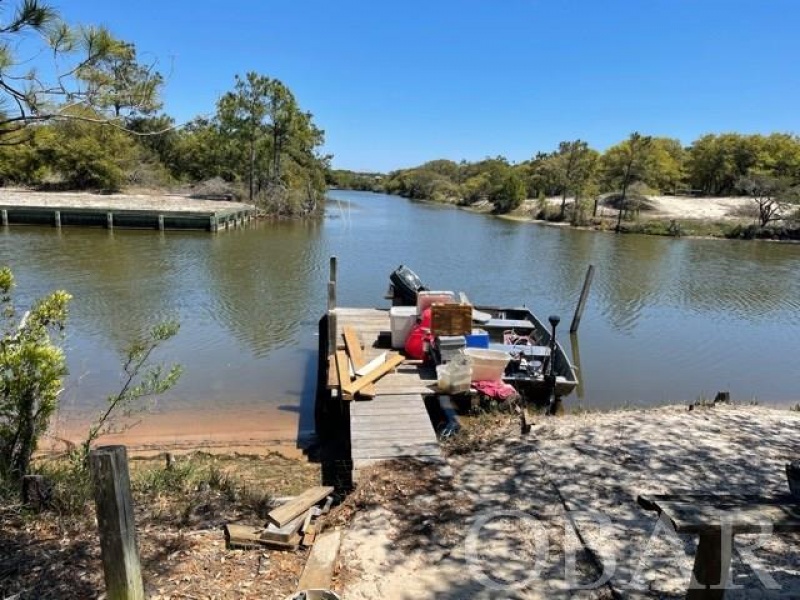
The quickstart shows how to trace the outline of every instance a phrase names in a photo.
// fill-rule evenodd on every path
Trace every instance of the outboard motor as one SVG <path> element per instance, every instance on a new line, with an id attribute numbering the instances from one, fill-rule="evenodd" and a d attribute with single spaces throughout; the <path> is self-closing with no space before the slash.
<path id="1" fill-rule="evenodd" d="M 395 305 L 406 306 L 417 306 L 417 295 L 419 291 L 427 290 L 417 275 L 412 270 L 407 267 L 401 265 L 390 275 L 390 279 L 393 289 L 393 297 Z"/>

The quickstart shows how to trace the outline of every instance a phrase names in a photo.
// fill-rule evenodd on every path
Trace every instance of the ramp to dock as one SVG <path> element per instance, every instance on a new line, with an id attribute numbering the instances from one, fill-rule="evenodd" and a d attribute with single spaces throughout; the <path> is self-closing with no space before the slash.
<path id="1" fill-rule="evenodd" d="M 381 461 L 406 458 L 411 458 L 446 465 L 425 404 L 425 397 L 435 394 L 435 369 L 417 364 L 404 364 L 375 383 L 376 395 L 372 400 L 357 400 L 349 402 L 350 443 L 354 481 L 361 469 Z M 336 307 L 333 312 L 336 318 L 337 346 L 343 348 L 342 335 L 344 327 L 349 326 L 355 329 L 364 348 L 365 357 L 369 360 L 389 350 L 388 343 L 390 328 L 389 310 L 361 309 Z"/>

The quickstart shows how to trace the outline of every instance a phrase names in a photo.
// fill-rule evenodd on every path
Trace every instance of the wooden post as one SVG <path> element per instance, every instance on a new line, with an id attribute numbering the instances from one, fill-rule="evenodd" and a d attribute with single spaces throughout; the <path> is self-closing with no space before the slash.
<path id="1" fill-rule="evenodd" d="M 338 342 L 337 335 L 337 317 L 335 312 L 336 302 L 337 257 L 331 255 L 329 266 L 328 299 L 328 350 L 330 355 L 335 354 Z"/>
<path id="2" fill-rule="evenodd" d="M 570 328 L 570 333 L 576 333 L 578 330 L 592 281 L 594 272 L 594 265 L 589 265 L 577 307 Z"/>
<path id="3" fill-rule="evenodd" d="M 164 223 L 164 217 L 161 213 L 158 216 L 158 230 L 163 232 L 165 228 Z"/>
<path id="4" fill-rule="evenodd" d="M 700 533 L 699 541 L 690 585 L 686 595 L 686 600 L 724 600 L 727 582 L 729 577 L 733 539 L 732 531 L 723 525 L 721 529 L 716 529 Z"/>
<path id="5" fill-rule="evenodd" d="M 109 230 L 113 230 L 114 226 L 114 222 L 113 213 L 111 212 L 107 212 L 107 227 Z"/>
<path id="6" fill-rule="evenodd" d="M 111 600 L 145 600 L 138 550 L 126 450 L 125 446 L 103 446 L 92 451 L 89 456 L 95 499 L 107 598 Z"/>
<path id="7" fill-rule="evenodd" d="M 9 226 L 8 210 L 3 208 L 2 213 L 2 225 L 5 226 Z"/>
<path id="8" fill-rule="evenodd" d="M 579 343 L 578 336 L 575 334 L 570 334 L 570 338 L 572 351 L 572 356 L 574 363 L 574 365 L 578 373 L 577 379 L 576 394 L 579 399 L 583 399 L 585 394 L 584 391 L 585 390 L 584 385 L 585 385 L 581 363 Z"/>
<path id="9" fill-rule="evenodd" d="M 338 275 L 338 262 L 336 256 L 330 256 L 329 273 L 329 281 L 336 283 Z"/>
<path id="10" fill-rule="evenodd" d="M 55 211 L 54 212 L 54 224 L 56 228 L 61 228 L 61 212 L 57 210 Z"/>

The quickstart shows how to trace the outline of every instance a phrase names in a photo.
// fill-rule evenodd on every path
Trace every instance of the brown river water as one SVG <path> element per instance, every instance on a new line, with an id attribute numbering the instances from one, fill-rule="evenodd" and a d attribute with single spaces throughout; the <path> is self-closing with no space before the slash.
<path id="1" fill-rule="evenodd" d="M 562 344 L 579 368 L 580 388 L 564 401 L 566 406 L 601 409 L 693 401 L 728 389 L 735 401 L 787 405 L 800 401 L 800 245 L 667 238 L 580 231 L 503 220 L 380 194 L 333 191 L 323 221 L 299 223 L 263 223 L 219 234 L 12 226 L 0 229 L 0 263 L 13 267 L 22 304 L 53 289 L 65 289 L 74 296 L 65 344 L 70 368 L 55 434 L 74 438 L 120 384 L 120 366 L 125 348 L 132 338 L 160 320 L 173 317 L 181 322 L 181 332 L 160 351 L 158 360 L 183 364 L 184 375 L 176 388 L 153 401 L 126 438 L 142 446 L 235 443 L 247 445 L 292 444 L 312 431 L 318 321 L 325 307 L 329 255 L 339 257 L 338 303 L 347 306 L 389 306 L 384 297 L 390 272 L 400 264 L 411 266 L 430 288 L 463 291 L 477 304 L 527 305 L 542 319 L 553 313 L 563 316 Z M 588 264 L 596 265 L 594 282 L 577 340 L 566 334 Z"/>

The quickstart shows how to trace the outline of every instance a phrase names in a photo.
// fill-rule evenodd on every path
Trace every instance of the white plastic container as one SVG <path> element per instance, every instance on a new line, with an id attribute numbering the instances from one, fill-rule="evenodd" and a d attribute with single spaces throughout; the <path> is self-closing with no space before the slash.
<path id="1" fill-rule="evenodd" d="M 464 353 L 470 360 L 472 368 L 472 372 L 471 381 L 494 381 L 501 380 L 506 367 L 508 363 L 511 359 L 511 355 L 506 352 L 495 350 L 476 348 L 465 348 Z"/>
<path id="2" fill-rule="evenodd" d="M 417 312 L 420 316 L 425 309 L 429 308 L 433 303 L 442 304 L 452 304 L 458 302 L 455 293 L 451 291 L 419 291 L 417 297 Z"/>
<path id="3" fill-rule="evenodd" d="M 437 387 L 440 392 L 448 394 L 462 393 L 469 390 L 471 382 L 471 369 L 468 363 L 461 363 L 455 361 L 436 367 L 437 377 Z"/>
<path id="4" fill-rule="evenodd" d="M 416 307 L 398 306 L 390 308 L 391 345 L 393 349 L 403 349 L 406 341 L 416 321 L 417 315 Z"/>

